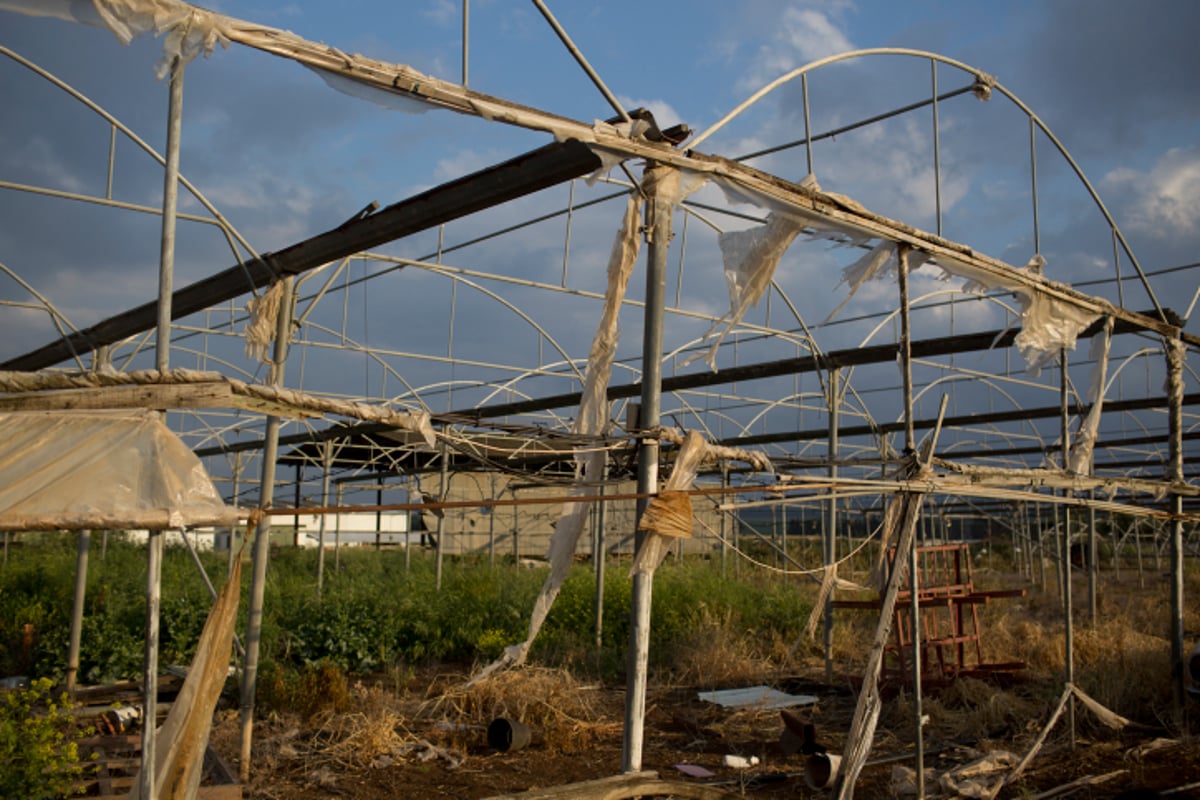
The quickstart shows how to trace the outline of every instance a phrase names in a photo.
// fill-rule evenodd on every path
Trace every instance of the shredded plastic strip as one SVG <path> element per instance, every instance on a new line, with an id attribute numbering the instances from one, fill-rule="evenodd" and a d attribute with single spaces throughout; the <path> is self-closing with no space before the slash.
<path id="1" fill-rule="evenodd" d="M 590 351 L 579 411 L 574 427 L 576 434 L 595 435 L 602 433 L 608 425 L 607 387 L 619 337 L 619 313 L 640 247 L 639 229 L 641 200 L 639 194 L 631 193 L 610 255 L 605 302 Z M 505 649 L 499 658 L 470 680 L 472 685 L 498 670 L 523 663 L 568 573 L 589 507 L 589 503 L 570 499 L 590 492 L 586 482 L 601 480 L 605 462 L 605 453 L 589 450 L 575 455 L 577 473 L 576 484 L 572 487 L 551 540 L 548 556 L 551 569 L 535 602 L 526 639 Z"/>
<path id="2" fill-rule="evenodd" d="M 178 696 L 157 735 L 154 781 L 154 796 L 160 800 L 189 800 L 196 797 L 203 772 L 204 758 L 210 735 L 216 705 L 228 675 L 240 596 L 242 557 L 235 560 L 229 578 L 214 602 L 197 644 L 194 657 Z M 129 795 L 130 800 L 140 800 L 140 781 L 135 779 Z"/>
<path id="3" fill-rule="evenodd" d="M 1093 460 L 1094 446 L 1098 436 L 1105 393 L 1113 323 L 1112 317 L 1106 317 L 1103 329 L 1094 336 L 1090 354 L 1095 363 L 1092 370 L 1090 386 L 1087 399 L 1091 405 L 1069 450 L 1068 469 L 1075 474 L 1091 474 L 1093 470 Z"/>
<path id="4" fill-rule="evenodd" d="M 436 437 L 432 427 L 430 415 L 424 411 L 399 410 L 353 401 L 335 400 L 281 387 L 273 387 L 247 383 L 215 372 L 180 369 L 162 371 L 151 369 L 120 373 L 112 369 L 93 372 L 26 372 L 0 371 L 0 391 L 14 393 L 66 389 L 80 389 L 135 385 L 172 385 L 214 383 L 227 383 L 233 393 L 245 397 L 269 402 L 301 412 L 337 415 L 392 426 L 420 434 L 429 447 L 436 446 Z"/>

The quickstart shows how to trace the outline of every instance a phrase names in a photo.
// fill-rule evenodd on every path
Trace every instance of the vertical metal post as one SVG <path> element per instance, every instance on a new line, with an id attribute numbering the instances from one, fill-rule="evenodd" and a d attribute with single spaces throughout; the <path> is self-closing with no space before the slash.
<path id="1" fill-rule="evenodd" d="M 462 85 L 465 89 L 468 85 L 469 69 L 468 71 L 469 59 L 469 0 L 463 0 L 462 5 Z"/>
<path id="2" fill-rule="evenodd" d="M 730 511 L 720 511 L 720 525 L 721 547 L 720 553 L 721 575 L 722 579 L 726 578 L 728 551 L 729 547 L 728 519 Z M 721 460 L 721 484 L 722 488 L 721 505 L 728 503 L 729 475 L 727 461 Z"/>
<path id="3" fill-rule="evenodd" d="M 1183 495 L 1175 492 L 1172 499 L 1173 520 L 1171 538 L 1171 636 L 1172 680 L 1175 692 L 1175 722 L 1182 727 L 1186 697 L 1184 675 L 1184 584 Z M 1174 486 L 1182 486 L 1184 481 L 1184 456 L 1182 443 L 1184 386 L 1183 381 L 1183 343 L 1178 339 L 1166 339 L 1169 430 L 1170 439 L 1169 448 L 1170 470 L 1169 479 Z"/>
<path id="4" fill-rule="evenodd" d="M 940 155 L 940 134 L 937 65 L 936 60 L 930 58 L 932 91 L 932 114 L 934 169 L 936 228 L 937 236 L 942 236 L 942 207 L 941 184 Z"/>
<path id="5" fill-rule="evenodd" d="M 494 569 L 495 563 L 495 520 L 497 509 L 494 504 L 489 510 L 489 567 Z M 496 488 L 496 476 L 493 471 L 490 475 L 490 496 L 494 501 L 497 497 Z"/>
<path id="6" fill-rule="evenodd" d="M 294 497 L 293 506 L 296 512 L 293 516 L 293 547 L 300 547 L 300 516 L 299 512 L 302 500 L 302 491 L 301 487 L 302 477 L 302 462 L 297 462 L 294 468 L 294 474 L 295 478 L 294 487 Z"/>
<path id="7" fill-rule="evenodd" d="M 183 63 L 177 56 L 172 62 L 169 86 L 167 135 L 164 176 L 163 207 L 160 246 L 160 263 L 156 339 L 156 368 L 161 372 L 169 368 L 175 240 L 176 232 L 183 90 Z M 148 539 L 146 605 L 145 656 L 143 679 L 143 695 L 142 765 L 139 775 L 139 789 L 144 800 L 155 800 L 156 716 L 162 549 L 162 531 L 150 531 Z"/>
<path id="8" fill-rule="evenodd" d="M 241 687 L 240 708 L 241 741 L 239 773 L 242 783 L 249 781 L 257 671 L 261 641 L 263 607 L 270 543 L 270 518 L 264 515 L 256 525 L 247 624 L 245 663 Z M 289 276 L 283 279 L 283 293 L 276 323 L 273 357 L 272 381 L 274 385 L 282 385 L 291 324 L 294 278 Z M 268 509 L 273 501 L 280 422 L 279 416 L 267 416 L 260 488 L 260 509 Z"/>
<path id="9" fill-rule="evenodd" d="M 1089 611 L 1091 626 L 1094 630 L 1098 623 L 1098 571 L 1096 513 L 1094 506 L 1089 506 L 1088 512 L 1089 520 L 1088 565 L 1088 581 Z M 1095 493 L 1094 489 L 1088 493 L 1091 500 L 1095 500 Z"/>
<path id="10" fill-rule="evenodd" d="M 672 204 L 655 193 L 646 207 L 649 218 L 645 227 L 648 244 L 642 361 L 641 409 L 638 427 L 644 431 L 659 425 L 661 396 L 663 333 L 667 255 L 671 237 Z M 649 645 L 653 575 L 639 571 L 634 575 L 631 603 L 630 646 L 623 744 L 622 770 L 627 773 L 641 771 Z M 637 490 L 643 496 L 658 490 L 659 443 L 657 439 L 641 438 L 639 448 Z M 635 547 L 640 549 L 646 536 L 645 532 L 636 532 Z M 637 500 L 637 515 L 639 519 L 649 501 Z M 651 163 L 646 170 L 648 179 L 655 170 L 664 168 Z"/>
<path id="11" fill-rule="evenodd" d="M 812 137 L 807 73 L 801 75 L 802 100 L 805 129 L 805 140 L 807 172 L 811 176 L 813 173 Z"/>
<path id="12" fill-rule="evenodd" d="M 1064 524 L 1060 557 L 1062 561 L 1062 597 L 1064 609 L 1064 652 L 1067 683 L 1074 685 L 1073 632 L 1073 615 L 1071 561 L 1071 510 L 1068 506 L 1063 513 Z M 1062 468 L 1066 470 L 1069 463 L 1068 413 L 1068 367 L 1067 352 L 1064 347 L 1060 352 L 1060 414 L 1062 454 Z M 1076 725 L 1074 695 L 1067 700 L 1067 719 L 1070 747 L 1074 748 L 1076 741 Z M 1071 496 L 1071 491 L 1064 491 L 1065 496 Z"/>
<path id="13" fill-rule="evenodd" d="M 1036 514 L 1038 561 L 1038 578 L 1040 583 L 1041 593 L 1046 594 L 1047 586 L 1046 570 L 1044 548 L 1045 544 L 1044 539 L 1044 530 L 1042 518 L 1042 504 L 1039 502 L 1036 507 Z"/>
<path id="14" fill-rule="evenodd" d="M 78 531 L 77 550 L 77 563 L 69 641 L 66 675 L 66 691 L 73 697 L 75 692 L 80 658 L 81 636 L 86 590 L 91 532 L 90 530 Z"/>
<path id="15" fill-rule="evenodd" d="M 318 541 L 317 570 L 317 593 L 318 601 L 322 598 L 324 574 L 325 550 L 325 538 L 327 523 L 327 513 L 322 513 L 320 517 Z M 325 509 L 328 505 L 333 455 L 333 441 L 326 441 L 322 451 L 322 466 L 323 470 L 322 483 L 321 506 Z M 340 516 L 340 507 L 338 512 Z"/>
<path id="16" fill-rule="evenodd" d="M 1034 247 L 1034 253 L 1040 253 L 1040 230 L 1039 207 L 1036 149 L 1036 125 L 1032 115 L 1029 120 L 1030 134 L 1030 155 L 1031 177 L 1032 212 Z"/>
<path id="17" fill-rule="evenodd" d="M 177 216 L 183 86 L 183 64 L 177 56 L 172 62 L 169 89 L 169 96 L 160 251 L 159 291 L 157 313 L 156 350 L 156 368 L 161 371 L 168 369 L 172 312 L 173 274 Z"/>
<path id="18" fill-rule="evenodd" d="M 445 510 L 439 509 L 437 514 L 435 572 L 435 589 L 440 592 L 442 584 L 445 524 Z M 445 501 L 449 494 L 448 482 L 449 478 L 448 459 L 449 455 L 445 435 L 447 429 L 443 428 L 443 436 L 440 449 L 440 465 L 439 502 Z"/>
<path id="19" fill-rule="evenodd" d="M 233 474 L 232 478 L 233 482 L 232 500 L 233 505 L 237 506 L 240 490 L 240 482 L 242 462 L 242 452 L 234 454 Z M 227 555 L 227 576 L 232 574 L 235 560 L 238 550 L 235 546 L 235 539 L 237 535 L 237 526 L 230 526 L 229 541 L 229 551 Z"/>
<path id="20" fill-rule="evenodd" d="M 918 800 L 924 799 L 924 757 L 922 717 L 923 712 L 921 676 L 922 667 L 920 606 L 919 601 L 919 573 L 920 565 L 917 553 L 917 535 L 911 538 L 911 549 L 909 555 L 910 573 L 912 648 L 911 661 L 913 688 L 915 752 L 916 760 L 916 784 Z M 915 432 L 912 377 L 910 305 L 908 279 L 908 246 L 900 244 L 897 250 L 901 332 L 900 351 L 903 391 L 903 409 L 905 424 L 905 453 L 915 456 Z M 917 502 L 916 498 L 910 498 L 910 502 Z M 897 559 L 902 557 L 898 552 Z"/>
<path id="21" fill-rule="evenodd" d="M 911 340 L 908 277 L 908 255 L 910 248 L 904 244 L 899 244 L 897 248 L 898 266 L 898 281 L 900 297 L 900 350 L 905 427 L 905 451 L 907 456 L 915 453 L 915 432 L 912 408 L 913 395 L 911 357 Z"/>
<path id="22" fill-rule="evenodd" d="M 607 504 L 603 499 L 606 489 L 606 483 L 602 482 L 599 488 L 600 500 L 596 505 L 596 522 L 593 555 L 593 562 L 595 583 L 594 606 L 594 624 L 595 646 L 599 649 L 602 645 L 606 557 L 606 539 L 605 534 L 607 511 Z M 604 481 L 608 480 L 607 458 L 603 470 Z"/>
<path id="23" fill-rule="evenodd" d="M 151 529 L 148 533 L 147 564 L 147 579 L 143 681 L 143 724 L 141 736 L 142 754 L 142 764 L 139 774 L 139 786 L 140 796 L 149 800 L 157 798 L 155 787 L 156 765 L 157 702 L 161 591 L 161 572 L 163 552 L 163 531 Z"/>
<path id="24" fill-rule="evenodd" d="M 341 514 L 339 513 L 335 519 L 334 569 L 336 574 L 340 568 L 340 551 L 341 529 Z M 337 506 L 340 510 L 343 504 L 343 495 L 344 485 L 339 483 L 336 494 Z"/>
<path id="25" fill-rule="evenodd" d="M 383 505 L 383 498 L 382 483 L 376 487 L 376 498 L 375 525 L 375 549 L 377 552 L 381 550 L 381 533 L 382 511 L 379 507 Z"/>
<path id="26" fill-rule="evenodd" d="M 829 371 L 828 390 L 828 451 L 829 461 L 828 472 L 831 482 L 836 482 L 838 475 L 838 467 L 836 461 L 839 451 L 839 440 L 841 367 L 834 367 Z M 827 523 L 823 538 L 823 560 L 827 575 L 836 562 L 837 500 L 834 494 L 829 500 Z M 825 664 L 825 678 L 827 683 L 832 683 L 832 634 L 833 616 L 832 593 L 825 600 L 823 640 Z"/>

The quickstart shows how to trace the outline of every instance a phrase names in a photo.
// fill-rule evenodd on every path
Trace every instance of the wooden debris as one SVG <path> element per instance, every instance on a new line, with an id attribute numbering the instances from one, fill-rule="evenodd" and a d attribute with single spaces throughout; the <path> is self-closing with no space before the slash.
<path id="1" fill-rule="evenodd" d="M 690 800 L 731 800 L 742 796 L 706 785 L 660 779 L 657 772 L 637 772 L 553 787 L 532 789 L 521 793 L 492 796 L 485 800 L 625 800 L 638 797 L 663 797 L 684 798 Z"/>
<path id="2" fill-rule="evenodd" d="M 1030 800 L 1045 800 L 1072 792 L 1079 788 L 1097 785 L 1127 773 L 1129 770 L 1122 769 L 1099 775 L 1085 776 L 1033 796 Z"/>

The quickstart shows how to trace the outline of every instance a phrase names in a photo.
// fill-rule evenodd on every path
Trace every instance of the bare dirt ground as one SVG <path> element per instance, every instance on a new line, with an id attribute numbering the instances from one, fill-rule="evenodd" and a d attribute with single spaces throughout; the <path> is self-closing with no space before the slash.
<path id="1" fill-rule="evenodd" d="M 467 674 L 446 668 L 425 670 L 400 689 L 367 682 L 349 687 L 349 707 L 304 719 L 292 714 L 273 714 L 256 726 L 255 763 L 245 797 L 308 800 L 335 798 L 486 798 L 617 775 L 622 767 L 623 688 L 576 684 L 564 673 L 535 669 L 517 670 L 486 692 L 458 690 Z M 647 700 L 643 768 L 670 780 L 714 785 L 736 796 L 763 798 L 825 797 L 831 793 L 806 786 L 801 755 L 784 756 L 779 740 L 784 727 L 778 710 L 730 709 L 699 700 L 695 688 L 651 688 Z M 1109 731 L 1080 710 L 1077 714 L 1077 741 L 1072 749 L 1064 722 L 1058 725 L 1021 779 L 1001 790 L 998 798 L 1200 798 L 1200 739 L 1169 739 L 1163 730 Z M 938 775 L 990 751 L 1007 750 L 1024 756 L 1046 719 L 1022 719 L 1001 709 L 991 716 L 992 731 L 964 725 L 936 699 L 930 699 L 931 720 L 925 731 L 929 796 L 959 796 L 938 788 Z M 868 765 L 855 785 L 857 798 L 911 797 L 912 739 L 911 707 L 902 695 L 886 703 Z M 810 712 L 819 742 L 840 753 L 857 698 L 849 688 L 798 678 L 771 681 L 776 688 L 820 698 Z M 528 747 L 501 753 L 488 746 L 485 725 L 496 714 L 528 720 L 534 734 Z M 221 712 L 212 743 L 230 764 L 237 766 L 237 712 Z M 725 755 L 757 756 L 761 762 L 745 771 L 725 767 Z M 698 765 L 714 773 L 709 779 L 686 776 L 676 765 Z M 1020 686 L 990 695 L 1001 704 L 1022 694 Z M 972 683 L 973 691 L 990 693 L 982 684 Z M 1076 780 L 1079 785 L 1054 792 Z"/>

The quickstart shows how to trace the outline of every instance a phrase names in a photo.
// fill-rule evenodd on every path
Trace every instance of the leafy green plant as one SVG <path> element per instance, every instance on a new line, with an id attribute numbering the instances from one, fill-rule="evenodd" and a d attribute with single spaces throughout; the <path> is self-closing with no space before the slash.
<path id="1" fill-rule="evenodd" d="M 53 800 L 77 795 L 76 782 L 83 774 L 70 710 L 72 706 L 65 692 L 56 702 L 51 693 L 52 682 L 45 677 L 34 680 L 29 688 L 5 692 L 0 699 L 0 797 L 34 800 Z"/>

